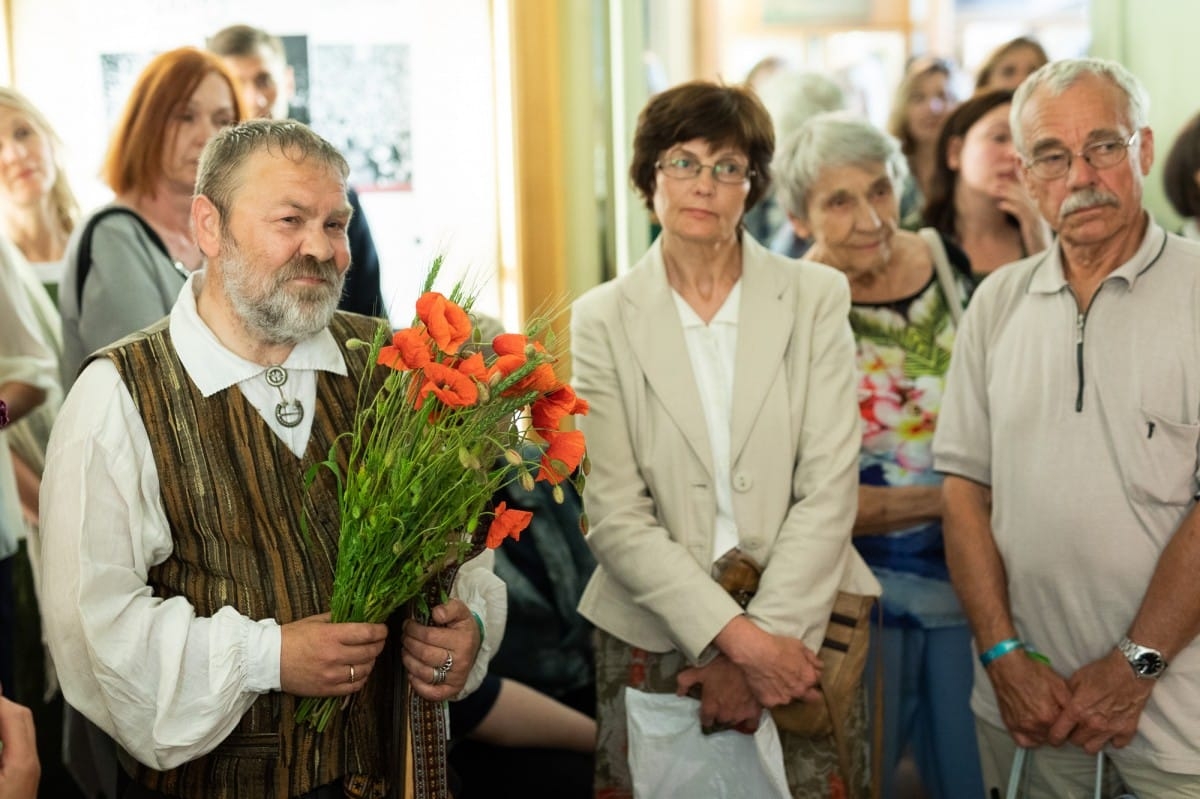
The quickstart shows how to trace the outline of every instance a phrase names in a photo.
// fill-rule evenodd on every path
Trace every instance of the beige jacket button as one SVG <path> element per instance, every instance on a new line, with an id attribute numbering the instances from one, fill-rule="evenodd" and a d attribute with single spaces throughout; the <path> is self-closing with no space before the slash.
<path id="1" fill-rule="evenodd" d="M 743 472 L 739 472 L 733 476 L 732 485 L 735 490 L 741 492 L 745 492 L 751 489 L 753 485 L 753 481 L 749 474 Z"/>

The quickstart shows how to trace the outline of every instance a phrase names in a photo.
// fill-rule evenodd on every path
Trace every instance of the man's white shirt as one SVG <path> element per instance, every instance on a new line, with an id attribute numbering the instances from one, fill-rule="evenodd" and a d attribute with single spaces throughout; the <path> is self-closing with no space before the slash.
<path id="1" fill-rule="evenodd" d="M 227 737 L 259 694 L 280 689 L 280 627 L 273 619 L 253 620 L 226 606 L 211 617 L 199 617 L 185 597 L 157 598 L 146 583 L 149 569 L 167 559 L 174 550 L 147 431 L 130 395 L 111 360 L 99 357 L 84 369 L 64 403 L 49 444 L 42 488 L 43 580 L 42 615 L 66 700 L 116 739 L 134 757 L 153 768 L 168 769 L 207 753 Z M 301 401 L 306 416 L 294 429 L 281 425 L 274 416 L 281 391 L 265 382 L 265 366 L 244 360 L 223 346 L 199 316 L 195 299 L 204 273 L 189 277 L 169 317 L 169 331 L 184 368 L 205 397 L 237 387 L 291 451 L 301 458 L 307 446 L 316 400 L 317 372 L 348 373 L 340 351 L 328 329 L 296 345 L 282 366 L 288 372 L 282 398 Z M 484 619 L 487 635 L 463 695 L 477 687 L 503 634 L 507 611 L 505 586 L 492 572 L 490 551 L 465 566 L 452 591 Z"/>

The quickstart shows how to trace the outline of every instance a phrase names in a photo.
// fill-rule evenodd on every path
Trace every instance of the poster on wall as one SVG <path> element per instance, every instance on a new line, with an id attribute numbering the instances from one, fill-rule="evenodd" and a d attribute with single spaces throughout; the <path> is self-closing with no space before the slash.
<path id="1" fill-rule="evenodd" d="M 350 163 L 352 184 L 361 191 L 411 191 L 413 171 L 412 152 L 412 86 L 410 45 L 404 44 L 379 44 L 361 45 L 320 43 L 310 47 L 311 83 L 311 125 L 340 149 Z"/>
<path id="2" fill-rule="evenodd" d="M 130 94 L 137 77 L 156 53 L 144 52 L 104 53 L 99 56 L 101 68 L 101 76 L 104 98 L 106 128 L 110 130 L 114 127 L 118 117 Z"/>
<path id="3" fill-rule="evenodd" d="M 289 118 L 308 124 L 312 123 L 309 107 L 310 88 L 308 50 L 308 37 L 304 35 L 285 35 L 280 37 L 284 50 L 287 63 L 293 72 L 294 94 L 289 100 L 288 114 Z"/>
<path id="4" fill-rule="evenodd" d="M 410 46 L 406 44 L 379 44 L 365 45 L 314 43 L 308 36 L 282 36 L 287 59 L 294 72 L 295 92 L 289 103 L 289 116 L 310 125 L 343 153 L 351 167 L 350 183 L 361 192 L 386 191 L 412 192 L 413 174 L 412 149 L 412 87 Z M 155 54 L 151 52 L 101 53 L 100 61 L 107 127 L 112 129 L 139 75 Z"/>

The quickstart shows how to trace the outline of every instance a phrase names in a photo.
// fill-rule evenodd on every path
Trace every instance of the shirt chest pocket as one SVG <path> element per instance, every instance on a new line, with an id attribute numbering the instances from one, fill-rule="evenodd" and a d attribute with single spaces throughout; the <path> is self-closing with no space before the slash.
<path id="1" fill-rule="evenodd" d="M 1143 502 L 1185 505 L 1192 501 L 1196 493 L 1197 446 L 1200 441 L 1200 424 L 1177 422 L 1142 406 L 1136 437 L 1128 452 L 1121 455 L 1127 486 L 1133 499 Z"/>

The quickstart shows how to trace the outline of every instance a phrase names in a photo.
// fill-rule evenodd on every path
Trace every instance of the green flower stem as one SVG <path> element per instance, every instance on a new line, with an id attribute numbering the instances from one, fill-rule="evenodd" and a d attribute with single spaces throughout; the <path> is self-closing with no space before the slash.
<path id="1" fill-rule="evenodd" d="M 358 408 L 352 428 L 337 439 L 322 467 L 329 469 L 337 480 L 341 530 L 330 610 L 334 621 L 382 622 L 411 600 L 419 613 L 424 604 L 423 588 L 446 567 L 460 562 L 472 546 L 463 533 L 474 528 L 495 492 L 516 478 L 526 464 L 513 468 L 502 459 L 506 450 L 520 451 L 528 435 L 528 405 L 540 396 L 534 390 L 503 396 L 541 365 L 556 362 L 553 353 L 531 351 L 525 364 L 480 393 L 480 400 L 471 407 L 448 407 L 432 394 L 426 396 L 419 412 L 412 405 L 425 376 L 419 371 L 398 371 L 377 364 L 380 349 L 390 342 L 390 333 L 383 325 L 375 337 L 358 388 Z M 299 704 L 296 719 L 323 731 L 341 708 L 341 698 L 305 698 Z M 472 301 L 457 285 L 448 298 L 469 311 Z M 435 359 L 448 363 L 459 357 L 435 352 Z M 426 287 L 427 291 L 441 263 L 435 263 Z M 309 484 L 316 478 L 312 469 L 306 479 Z"/>

